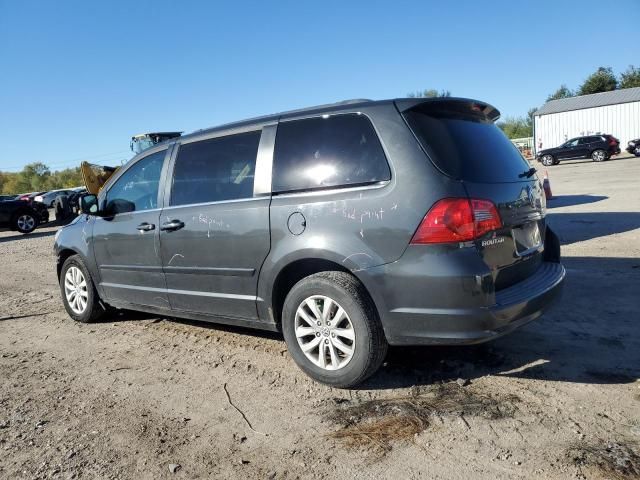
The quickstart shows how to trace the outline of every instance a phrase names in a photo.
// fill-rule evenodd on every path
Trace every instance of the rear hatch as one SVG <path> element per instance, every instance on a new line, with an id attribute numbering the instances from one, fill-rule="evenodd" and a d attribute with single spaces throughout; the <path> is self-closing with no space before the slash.
<path id="1" fill-rule="evenodd" d="M 513 144 L 495 124 L 500 113 L 494 108 L 481 102 L 459 99 L 442 99 L 418 103 L 403 111 L 404 117 L 432 162 L 442 173 L 462 183 L 470 199 L 489 200 L 495 205 L 502 223 L 501 228 L 484 233 L 473 240 L 484 261 L 492 272 L 496 290 L 501 290 L 527 278 L 535 272 L 541 263 L 544 242 L 546 202 L 542 185 L 529 164 Z M 487 213 L 482 211 L 473 211 L 476 220 Z"/>

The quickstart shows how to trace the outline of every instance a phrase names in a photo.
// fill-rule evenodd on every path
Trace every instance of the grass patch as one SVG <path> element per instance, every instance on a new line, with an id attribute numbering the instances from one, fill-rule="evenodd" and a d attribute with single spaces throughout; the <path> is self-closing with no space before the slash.
<path id="1" fill-rule="evenodd" d="M 611 479 L 619 480 L 640 479 L 640 456 L 637 443 L 608 442 L 601 441 L 597 443 L 579 444 L 573 446 L 568 450 L 568 454 L 574 464 L 580 468 L 594 469 Z"/>
<path id="2" fill-rule="evenodd" d="M 514 395 L 498 396 L 473 392 L 473 387 L 461 387 L 454 382 L 436 386 L 423 393 L 416 393 L 406 396 L 372 400 L 356 403 L 340 400 L 337 407 L 331 414 L 331 419 L 341 427 L 329 436 L 341 440 L 347 447 L 367 449 L 383 455 L 391 451 L 394 442 L 412 440 L 416 435 L 428 428 L 434 419 L 453 416 L 461 418 L 470 429 L 465 417 L 480 417 L 492 420 L 513 416 L 520 399 Z"/>

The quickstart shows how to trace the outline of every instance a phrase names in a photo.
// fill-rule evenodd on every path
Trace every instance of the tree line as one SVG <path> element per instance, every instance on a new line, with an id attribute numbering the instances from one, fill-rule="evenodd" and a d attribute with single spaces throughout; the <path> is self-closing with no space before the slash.
<path id="1" fill-rule="evenodd" d="M 574 90 L 569 89 L 564 83 L 557 90 L 548 96 L 546 101 L 554 100 L 581 95 L 585 95 L 627 88 L 640 87 L 640 68 L 630 65 L 626 71 L 622 72 L 617 78 L 611 67 L 600 67 L 586 78 L 583 83 Z M 533 136 L 533 117 L 537 108 L 530 108 L 526 116 L 510 116 L 499 122 L 497 124 L 509 138 L 523 138 Z M 428 89 L 421 91 L 408 93 L 407 96 L 413 98 L 444 97 L 448 97 L 452 94 L 447 90 Z"/>
<path id="2" fill-rule="evenodd" d="M 553 93 L 547 97 L 547 101 L 555 100 L 580 95 L 585 95 L 610 91 L 620 89 L 640 87 L 640 68 L 630 65 L 626 71 L 621 73 L 617 78 L 611 67 L 599 67 L 595 72 L 588 76 L 584 82 L 579 87 L 574 90 L 569 89 L 564 83 Z"/>
<path id="3" fill-rule="evenodd" d="M 69 168 L 57 171 L 51 171 L 49 167 L 45 164 L 40 162 L 36 162 L 27 165 L 19 172 L 0 172 L 0 194 L 9 195 L 15 195 L 35 191 L 45 191 L 64 188 L 69 188 L 81 186 L 84 184 L 79 167 Z"/>

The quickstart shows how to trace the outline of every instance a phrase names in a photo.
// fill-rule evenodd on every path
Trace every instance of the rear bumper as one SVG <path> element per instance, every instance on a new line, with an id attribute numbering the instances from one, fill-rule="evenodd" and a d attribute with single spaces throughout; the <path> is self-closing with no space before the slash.
<path id="1" fill-rule="evenodd" d="M 511 287 L 495 293 L 495 305 L 487 307 L 433 309 L 429 308 L 395 308 L 381 316 L 387 340 L 391 345 L 425 345 L 429 344 L 450 345 L 482 343 L 506 334 L 542 315 L 560 295 L 566 272 L 561 263 L 543 262 L 535 274 Z"/>

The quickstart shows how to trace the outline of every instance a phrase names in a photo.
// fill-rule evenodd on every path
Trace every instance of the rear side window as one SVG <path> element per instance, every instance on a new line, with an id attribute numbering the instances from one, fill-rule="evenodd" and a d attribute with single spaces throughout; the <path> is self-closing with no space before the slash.
<path id="1" fill-rule="evenodd" d="M 366 184 L 390 179 L 390 170 L 379 140 L 368 118 L 357 114 L 346 114 L 283 122 L 278 125 L 275 147 L 273 171 L 273 192 L 296 191 L 341 186 Z"/>
<path id="2" fill-rule="evenodd" d="M 467 114 L 456 111 L 449 111 L 444 107 L 419 107 L 403 113 L 410 127 L 433 162 L 442 172 L 456 179 L 484 183 L 512 182 L 529 180 L 523 174 L 531 168 L 518 150 L 499 128 L 490 120 L 478 115 Z"/>
<path id="3" fill-rule="evenodd" d="M 260 139 L 260 131 L 251 132 L 189 143 L 180 146 L 174 169 L 172 190 L 170 204 L 172 206 L 249 198 L 253 196 L 254 176 L 257 152 Z"/>

